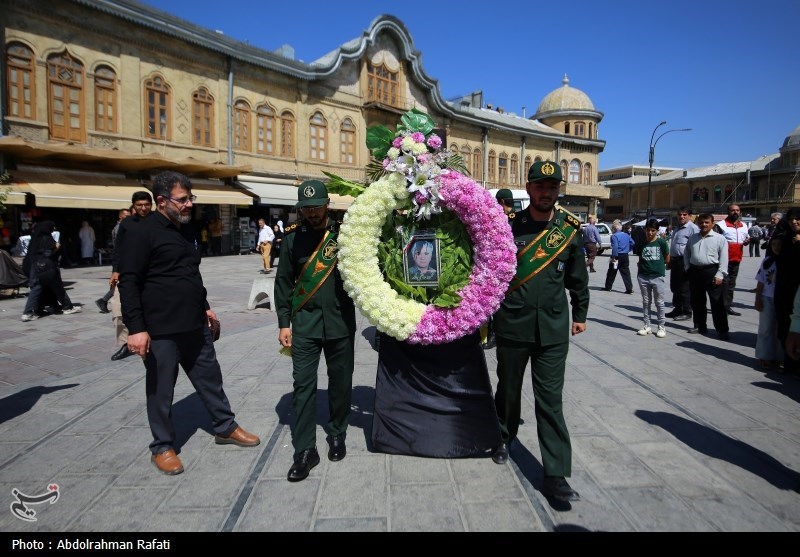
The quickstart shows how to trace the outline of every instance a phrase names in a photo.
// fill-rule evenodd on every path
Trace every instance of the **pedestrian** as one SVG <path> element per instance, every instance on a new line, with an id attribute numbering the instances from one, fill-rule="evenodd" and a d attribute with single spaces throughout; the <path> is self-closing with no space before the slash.
<path id="1" fill-rule="evenodd" d="M 637 278 L 642 296 L 643 320 L 643 327 L 636 332 L 641 336 L 649 335 L 652 331 L 650 324 L 651 303 L 655 301 L 658 323 L 656 338 L 662 338 L 666 336 L 665 326 L 666 322 L 664 302 L 665 296 L 665 282 L 666 268 L 670 260 L 669 250 L 666 240 L 659 236 L 659 224 L 657 219 L 651 218 L 646 223 L 645 229 L 646 239 L 639 256 Z"/>
<path id="2" fill-rule="evenodd" d="M 678 209 L 678 226 L 674 231 L 670 243 L 669 259 L 668 268 L 670 272 L 670 289 L 672 293 L 672 302 L 673 310 L 664 316 L 679 321 L 690 320 L 692 316 L 689 281 L 683 261 L 683 254 L 689 238 L 699 232 L 699 227 L 692 221 L 690 208 L 684 206 Z"/>
<path id="3" fill-rule="evenodd" d="M 99 299 L 95 300 L 95 303 L 101 313 L 109 313 L 108 304 L 113 296 L 116 289 L 117 280 L 114 275 L 113 268 L 113 259 L 114 255 L 112 250 L 112 275 L 109 280 L 109 289 L 105 295 Z M 121 222 L 131 214 L 131 209 L 129 208 L 118 210 L 118 221 L 112 229 L 112 248 L 115 248 L 117 235 Z"/>
<path id="4" fill-rule="evenodd" d="M 578 219 L 555 205 L 563 182 L 560 165 L 550 161 L 537 161 L 530 167 L 526 188 L 530 198 L 529 208 L 514 219 L 512 230 L 520 255 L 536 253 L 536 257 L 518 257 L 517 273 L 499 310 L 493 318 L 497 340 L 497 384 L 495 402 L 501 429 L 502 443 L 492 451 L 492 460 L 498 464 L 507 463 L 510 447 L 517 435 L 520 421 L 522 389 L 525 370 L 530 361 L 538 438 L 545 475 L 542 490 L 545 496 L 561 501 L 576 501 L 580 497 L 565 479 L 571 475 L 572 457 L 570 438 L 564 417 L 562 396 L 570 334 L 576 335 L 585 331 L 589 300 L 588 277 Z M 572 308 L 572 326 L 570 320 L 569 304 Z M 566 289 L 571 297 L 568 305 Z"/>
<path id="5" fill-rule="evenodd" d="M 54 308 L 64 314 L 72 314 L 81 312 L 81 307 L 74 305 L 66 292 L 58 265 L 59 251 L 62 245 L 54 239 L 55 223 L 48 220 L 37 223 L 34 227 L 26 256 L 22 265 L 23 271 L 28 278 L 29 286 L 29 292 L 21 320 L 27 322 L 38 318 L 45 304 L 44 300 L 54 298 Z"/>
<path id="6" fill-rule="evenodd" d="M 513 193 L 510 189 L 502 188 L 497 191 L 495 195 L 496 200 L 500 204 L 503 209 L 504 213 L 508 216 L 514 213 L 514 202 Z M 513 217 L 509 217 L 510 221 Z"/>
<path id="7" fill-rule="evenodd" d="M 741 208 L 736 204 L 729 204 L 728 209 L 728 216 L 715 225 L 716 231 L 724 236 L 728 244 L 728 267 L 724 285 L 724 303 L 727 314 L 733 316 L 741 316 L 740 312 L 733 310 L 732 304 L 740 265 L 744 251 L 744 246 L 749 245 L 748 226 L 741 219 Z"/>
<path id="8" fill-rule="evenodd" d="M 501 205 L 510 225 L 511 225 L 516 217 L 514 206 L 513 192 L 510 189 L 504 188 L 498 190 L 495 196 L 497 202 Z M 485 349 L 491 349 L 496 347 L 496 337 L 493 324 L 493 319 L 490 317 L 486 324 L 481 328 L 482 346 Z"/>
<path id="9" fill-rule="evenodd" d="M 792 309 L 796 293 L 800 288 L 800 207 L 795 207 L 788 210 L 783 218 L 776 226 L 772 236 L 773 240 L 778 238 L 781 245 L 779 254 L 775 256 L 777 268 L 775 290 L 776 315 L 778 336 L 781 344 L 785 345 L 792 320 Z M 784 372 L 800 376 L 800 362 L 790 354 L 786 354 L 783 363 Z"/>
<path id="10" fill-rule="evenodd" d="M 792 308 L 790 326 L 785 343 L 785 352 L 788 357 L 795 361 L 800 360 L 800 288 L 795 295 Z M 795 491 L 800 491 L 800 488 L 795 488 Z"/>
<path id="11" fill-rule="evenodd" d="M 783 217 L 783 214 L 779 212 L 775 212 L 771 214 L 770 223 L 769 223 L 763 227 L 763 241 L 761 247 L 762 249 L 766 250 L 774 233 L 776 227 L 781 221 Z"/>
<path id="12" fill-rule="evenodd" d="M 326 186 L 319 180 L 308 180 L 299 185 L 297 206 L 302 222 L 285 228 L 274 287 L 279 330 L 278 339 L 284 350 L 291 350 L 295 423 L 292 431 L 293 459 L 287 478 L 291 482 L 303 481 L 320 461 L 316 446 L 316 414 L 317 376 L 321 352 L 325 355 L 328 379 L 328 419 L 327 424 L 328 460 L 335 462 L 346 457 L 346 434 L 351 406 L 352 379 L 354 368 L 355 308 L 352 300 L 347 296 L 336 264 L 338 260 L 338 224 L 328 217 L 329 198 Z"/>
<path id="13" fill-rule="evenodd" d="M 612 225 L 611 247 L 612 251 L 604 287 L 602 290 L 610 292 L 616 277 L 618 271 L 622 277 L 626 294 L 633 294 L 633 286 L 630 271 L 630 267 L 629 256 L 635 245 L 634 241 L 630 235 L 626 232 L 622 231 L 622 225 L 615 221 Z"/>
<path id="14" fill-rule="evenodd" d="M 119 286 L 122 299 L 123 318 L 129 332 L 127 343 L 130 351 L 142 357 L 146 372 L 147 415 L 153 439 L 150 444 L 151 460 L 159 471 L 168 475 L 180 474 L 185 469 L 175 451 L 176 434 L 172 419 L 172 404 L 180 363 L 210 415 L 216 443 L 250 447 L 259 445 L 260 439 L 239 426 L 224 390 L 221 370 L 214 347 L 210 325 L 217 317 L 209 305 L 199 268 L 201 259 L 191 221 L 193 206 L 192 184 L 187 177 L 176 172 L 166 171 L 154 176 L 152 190 L 157 209 L 152 215 L 131 226 L 120 239 Z"/>
<path id="15" fill-rule="evenodd" d="M 215 218 L 210 221 L 208 228 L 211 242 L 211 254 L 214 256 L 218 256 L 222 255 L 221 241 L 222 237 L 222 224 L 220 218 Z"/>
<path id="16" fill-rule="evenodd" d="M 258 236 L 257 251 L 261 254 L 262 262 L 262 268 L 261 273 L 266 274 L 272 272 L 271 263 L 272 259 L 271 254 L 274 238 L 275 240 L 275 235 L 273 231 L 267 224 L 264 218 L 258 220 L 259 233 Z"/>
<path id="17" fill-rule="evenodd" d="M 755 295 L 754 307 L 759 313 L 758 331 L 756 341 L 755 354 L 761 369 L 767 369 L 778 368 L 784 357 L 784 350 L 778 335 L 775 301 L 775 287 L 777 270 L 776 257 L 780 254 L 781 244 L 780 238 L 775 238 L 770 244 L 756 275 L 757 285 Z"/>
<path id="18" fill-rule="evenodd" d="M 748 229 L 749 243 L 749 256 L 754 258 L 754 252 L 756 257 L 761 257 L 760 251 L 761 241 L 764 234 L 762 227 L 759 226 L 758 222 L 756 222 Z"/>
<path id="19" fill-rule="evenodd" d="M 729 340 L 729 331 L 727 315 L 724 304 L 724 296 L 725 292 L 724 281 L 728 268 L 728 244 L 724 236 L 714 231 L 713 214 L 703 213 L 696 218 L 699 232 L 690 237 L 684 252 L 684 265 L 688 273 L 694 326 L 687 331 L 692 334 L 707 334 L 707 324 L 706 296 L 709 299 L 714 327 L 722 340 Z"/>
<path id="20" fill-rule="evenodd" d="M 270 267 L 274 267 L 275 263 L 274 262 L 276 258 L 278 258 L 280 252 L 282 240 L 284 235 L 282 224 L 280 225 L 276 223 L 273 227 L 274 238 L 272 242 L 272 247 L 270 253 Z"/>
<path id="21" fill-rule="evenodd" d="M 594 263 L 598 250 L 602 242 L 599 231 L 596 225 L 597 219 L 593 216 L 588 217 L 588 223 L 582 229 L 582 235 L 586 256 L 587 267 L 589 268 L 589 272 L 595 272 Z"/>
<path id="22" fill-rule="evenodd" d="M 121 299 L 119 289 L 119 262 L 122 255 L 121 240 L 130 228 L 152 213 L 152 196 L 148 190 L 139 190 L 132 194 L 131 216 L 120 223 L 115 240 L 112 258 L 112 271 L 109 282 L 117 285 L 110 301 L 112 321 L 115 332 L 115 338 L 117 350 L 111 356 L 111 361 L 117 361 L 128 357 L 132 355 L 127 343 L 128 335 L 128 330 L 123 321 Z"/>
<path id="23" fill-rule="evenodd" d="M 89 225 L 88 221 L 83 220 L 81 224 L 81 227 L 79 231 L 79 236 L 81 247 L 81 257 L 84 264 L 89 264 L 93 262 L 94 256 L 95 243 L 96 239 L 94 229 Z"/>

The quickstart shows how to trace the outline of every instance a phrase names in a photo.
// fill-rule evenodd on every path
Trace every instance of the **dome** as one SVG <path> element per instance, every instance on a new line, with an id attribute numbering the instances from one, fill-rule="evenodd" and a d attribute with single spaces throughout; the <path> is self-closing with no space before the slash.
<path id="1" fill-rule="evenodd" d="M 555 112 L 580 110 L 589 111 L 595 111 L 595 108 L 590 98 L 585 93 L 578 89 L 569 86 L 569 78 L 565 73 L 562 83 L 562 87 L 556 89 L 548 94 L 539 105 L 537 110 L 537 114 L 551 113 Z"/>
<path id="2" fill-rule="evenodd" d="M 789 149 L 794 150 L 800 148 L 800 126 L 797 126 L 785 139 L 783 145 L 783 149 Z"/>

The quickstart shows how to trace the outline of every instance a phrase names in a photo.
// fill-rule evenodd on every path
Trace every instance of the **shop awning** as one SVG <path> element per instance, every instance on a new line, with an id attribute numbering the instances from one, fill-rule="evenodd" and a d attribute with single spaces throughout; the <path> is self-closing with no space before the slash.
<path id="1" fill-rule="evenodd" d="M 290 185 L 266 182 L 257 182 L 249 180 L 242 180 L 240 179 L 236 182 L 248 190 L 259 199 L 259 204 L 263 205 L 294 206 L 297 202 L 298 191 L 296 185 Z"/>
<path id="2" fill-rule="evenodd" d="M 170 159 L 157 153 L 135 153 L 55 142 L 49 143 L 36 142 L 15 136 L 2 136 L 0 140 L 0 153 L 8 154 L 31 164 L 37 164 L 41 161 L 61 161 L 71 163 L 91 164 L 95 169 L 113 172 L 155 172 L 163 170 L 174 170 L 192 177 L 219 178 L 227 178 L 251 171 L 251 167 L 247 165 L 237 166 L 203 161 L 189 157 L 184 159 Z"/>
<path id="3" fill-rule="evenodd" d="M 102 174 L 88 172 L 64 171 L 58 169 L 41 167 L 27 167 L 11 172 L 12 178 L 7 203 L 25 204 L 25 193 L 34 193 L 37 207 L 99 209 L 117 210 L 130 206 L 132 194 L 137 191 L 145 190 L 150 191 L 150 186 L 118 175 Z M 252 205 L 252 197 L 244 192 L 222 183 L 199 182 L 193 181 L 193 193 L 198 196 L 197 204 L 234 205 Z"/>

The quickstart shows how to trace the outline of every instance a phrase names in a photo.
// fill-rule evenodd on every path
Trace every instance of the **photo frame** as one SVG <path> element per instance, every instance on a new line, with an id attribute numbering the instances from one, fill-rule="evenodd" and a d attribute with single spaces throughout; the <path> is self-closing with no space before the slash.
<path id="1" fill-rule="evenodd" d="M 404 281 L 411 286 L 438 287 L 441 266 L 440 243 L 434 232 L 414 233 L 407 242 L 403 251 Z"/>

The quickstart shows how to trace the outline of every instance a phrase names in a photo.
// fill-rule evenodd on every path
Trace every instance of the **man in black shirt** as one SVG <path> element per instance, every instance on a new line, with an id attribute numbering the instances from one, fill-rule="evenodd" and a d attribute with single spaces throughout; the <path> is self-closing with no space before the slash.
<path id="1" fill-rule="evenodd" d="M 181 174 L 167 170 L 154 178 L 152 190 L 157 209 L 151 216 L 130 227 L 120 240 L 123 256 L 119 264 L 123 319 L 129 331 L 128 349 L 143 358 L 146 370 L 146 394 L 148 419 L 154 439 L 151 443 L 152 461 L 161 472 L 170 475 L 182 473 L 183 467 L 174 449 L 175 433 L 171 418 L 171 407 L 180 363 L 210 414 L 217 444 L 233 444 L 245 447 L 259 445 L 260 439 L 239 427 L 223 388 L 221 370 L 217 359 L 209 326 L 209 319 L 216 319 L 216 314 L 210 309 L 199 268 L 201 258 L 190 222 L 194 199 L 189 179 Z"/>

